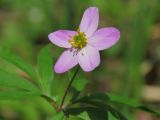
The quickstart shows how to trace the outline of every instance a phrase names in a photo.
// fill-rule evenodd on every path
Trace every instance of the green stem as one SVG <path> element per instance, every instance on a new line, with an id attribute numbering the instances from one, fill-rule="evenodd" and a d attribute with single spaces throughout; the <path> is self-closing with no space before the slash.
<path id="1" fill-rule="evenodd" d="M 72 84 L 79 70 L 80 66 L 78 66 L 75 72 L 68 85 L 66 89 L 63 97 L 58 111 L 61 111 L 63 107 L 64 102 L 66 98 L 68 91 L 69 91 Z"/>

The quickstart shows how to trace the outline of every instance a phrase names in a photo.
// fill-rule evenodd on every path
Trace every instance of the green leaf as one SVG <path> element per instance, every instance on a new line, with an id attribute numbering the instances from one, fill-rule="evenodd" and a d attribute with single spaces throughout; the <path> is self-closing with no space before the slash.
<path id="1" fill-rule="evenodd" d="M 106 103 L 101 101 L 97 101 L 90 99 L 87 100 L 87 99 L 84 100 L 83 98 L 83 101 L 78 101 L 89 105 L 93 105 L 92 106 L 91 108 L 87 108 L 86 106 L 85 110 L 89 111 L 87 110 L 94 109 L 101 110 L 100 114 L 101 113 L 106 113 L 107 112 L 107 119 L 108 117 L 108 112 L 106 111 L 108 111 L 112 113 L 112 115 L 118 119 L 119 120 L 128 120 L 124 115 L 117 110 L 112 107 Z"/>
<path id="2" fill-rule="evenodd" d="M 111 99 L 105 94 L 103 93 L 93 93 L 95 94 L 91 94 L 87 97 L 90 99 L 93 99 L 107 101 Z"/>
<path id="3" fill-rule="evenodd" d="M 117 118 L 115 118 L 110 112 L 108 113 L 109 119 L 110 120 L 117 120 Z"/>
<path id="4" fill-rule="evenodd" d="M 65 118 L 64 114 L 65 113 L 61 112 L 57 114 L 53 117 L 53 119 L 51 120 L 64 120 Z"/>
<path id="5" fill-rule="evenodd" d="M 119 120 L 128 120 L 124 115 L 117 110 L 112 107 L 108 105 L 107 108 L 109 112 L 110 110 L 110 112 L 113 116 Z"/>
<path id="6" fill-rule="evenodd" d="M 152 108 L 146 107 L 146 105 L 141 104 L 132 99 L 126 98 L 124 97 L 111 94 L 105 94 L 110 98 L 110 102 L 115 103 L 123 104 L 133 108 L 142 110 L 148 112 L 149 112 L 155 115 L 160 116 L 160 112 L 158 112 L 154 110 L 150 109 Z"/>
<path id="7" fill-rule="evenodd" d="M 158 116 L 160 116 L 160 112 L 158 112 L 154 110 L 151 109 L 151 108 L 144 106 L 146 105 L 141 104 L 136 101 L 132 99 L 127 98 L 120 96 L 111 94 L 101 93 L 96 93 L 94 94 L 90 94 L 81 98 L 77 100 L 73 101 L 73 103 L 82 102 L 90 101 L 91 100 L 100 101 L 106 103 L 116 103 L 125 105 L 133 108 L 142 110 L 148 112 L 149 112 Z"/>
<path id="8" fill-rule="evenodd" d="M 65 111 L 66 114 L 69 115 L 78 115 L 82 113 L 87 110 L 91 109 L 92 107 L 85 106 L 83 107 L 79 107 L 67 108 Z"/>
<path id="9" fill-rule="evenodd" d="M 88 119 L 83 119 L 79 117 L 75 116 L 69 116 L 69 120 L 90 120 Z"/>
<path id="10" fill-rule="evenodd" d="M 106 103 L 99 101 L 95 101 L 89 100 L 84 102 L 87 104 L 88 104 L 92 105 L 96 107 L 99 107 L 100 110 L 103 110 L 101 109 L 111 112 L 113 116 L 117 118 L 119 120 L 128 120 L 124 115 L 117 110 L 112 107 Z M 107 114 L 108 116 L 108 113 Z"/>
<path id="11" fill-rule="evenodd" d="M 33 97 L 37 96 L 41 96 L 39 95 L 41 94 L 32 92 L 18 91 L 0 91 L 0 100 L 15 100 L 20 99 Z"/>
<path id="12" fill-rule="evenodd" d="M 29 81 L 15 74 L 13 74 L 6 72 L 2 70 L 0 70 L 0 86 L 5 87 L 17 88 L 19 89 L 26 90 L 34 92 L 38 92 L 39 94 L 39 89 Z"/>
<path id="13" fill-rule="evenodd" d="M 108 120 L 108 114 L 107 110 L 98 108 L 94 108 L 87 110 L 87 112 L 91 120 Z"/>
<path id="14" fill-rule="evenodd" d="M 86 101 L 87 99 L 87 101 L 90 100 L 96 100 L 105 101 L 109 101 L 110 99 L 106 94 L 102 93 L 96 93 L 92 94 L 88 94 L 87 96 L 85 96 L 73 101 L 73 103 Z"/>
<path id="15" fill-rule="evenodd" d="M 34 80 L 36 80 L 36 73 L 34 69 L 31 64 L 28 63 L 18 56 L 14 54 L 7 50 L 4 50 L 0 52 L 0 57 L 5 60 L 8 61 L 8 62 L 13 64 L 26 73 Z"/>
<path id="16" fill-rule="evenodd" d="M 140 105 L 138 102 L 133 99 L 131 99 L 121 96 L 111 94 L 107 93 L 108 94 L 104 94 L 109 97 L 109 101 L 112 102 L 117 103 L 124 104 L 128 106 L 135 107 L 135 108 Z"/>
<path id="17" fill-rule="evenodd" d="M 84 120 L 89 120 L 89 117 L 87 112 L 83 112 L 79 114 L 78 117 Z"/>
<path id="18" fill-rule="evenodd" d="M 50 44 L 48 45 L 43 48 L 42 49 L 40 52 L 38 56 L 38 67 L 39 75 L 41 82 L 41 83 L 45 90 L 46 91 L 48 92 L 50 89 L 51 81 L 52 81 L 54 77 L 53 66 L 53 61 L 51 49 L 52 49 L 52 45 Z"/>
<path id="19" fill-rule="evenodd" d="M 92 120 L 100 120 L 98 119 L 103 120 L 108 120 L 108 113 L 106 107 L 104 110 L 101 106 L 101 109 L 98 105 L 98 107 L 92 106 L 85 106 L 81 107 L 75 107 L 66 109 L 65 112 L 67 115 L 71 115 L 78 116 L 81 118 L 86 120 L 86 118 L 90 118 Z M 86 112 L 89 114 L 87 115 L 85 114 L 85 117 L 84 114 L 81 113 L 85 113 Z"/>

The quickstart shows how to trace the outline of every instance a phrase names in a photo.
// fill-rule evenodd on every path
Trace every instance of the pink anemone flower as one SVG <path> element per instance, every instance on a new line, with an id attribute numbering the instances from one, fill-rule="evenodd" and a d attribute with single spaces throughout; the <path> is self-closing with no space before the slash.
<path id="1" fill-rule="evenodd" d="M 120 38 L 120 34 L 119 30 L 113 27 L 103 28 L 97 30 L 99 21 L 99 15 L 98 8 L 94 7 L 88 7 L 90 8 L 86 9 L 84 13 L 79 27 L 77 31 L 63 30 L 59 30 L 49 34 L 49 40 L 54 44 L 58 46 L 66 49 L 59 58 L 54 67 L 55 72 L 58 73 L 63 73 L 69 70 L 78 64 L 79 64 L 82 69 L 87 72 L 94 70 L 100 63 L 100 55 L 99 51 L 109 48 L 115 44 L 119 39 Z"/>

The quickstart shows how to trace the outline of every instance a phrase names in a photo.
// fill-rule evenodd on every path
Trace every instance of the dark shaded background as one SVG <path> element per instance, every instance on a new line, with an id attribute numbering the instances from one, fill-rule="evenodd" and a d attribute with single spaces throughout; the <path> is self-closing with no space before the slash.
<path id="1" fill-rule="evenodd" d="M 107 50 L 101 52 L 101 64 L 97 69 L 90 73 L 85 73 L 81 71 L 80 75 L 76 78 L 78 82 L 74 84 L 79 88 L 84 85 L 84 83 L 88 82 L 84 90 L 93 92 L 98 91 L 114 93 L 138 100 L 160 110 L 160 0 L 0 0 L 0 50 L 7 48 L 31 63 L 36 67 L 37 54 L 42 47 L 46 45 L 49 41 L 47 37 L 50 32 L 60 29 L 71 29 L 76 30 L 78 27 L 83 13 L 86 8 L 92 6 L 98 7 L 100 12 L 100 23 L 99 27 L 110 26 L 116 26 L 121 32 L 121 38 L 118 44 Z M 28 98 L 27 100 L 15 101 L 0 101 L 0 120 L 48 120 L 55 112 L 47 102 L 39 98 Z M 156 118 L 150 114 L 139 111 L 132 111 L 125 107 L 121 106 L 120 109 L 131 120 L 160 120 L 160 118 Z M 63 94 L 64 89 L 68 81 L 65 79 L 68 73 L 61 75 L 55 75 L 59 89 L 53 84 L 53 93 L 59 95 Z M 25 77 L 25 74 L 14 66 L 0 59 L 0 68 L 10 72 L 17 73 Z M 64 49 L 54 46 L 53 53 L 55 62 L 63 50 Z M 62 98 L 60 97 L 56 99 Z"/>

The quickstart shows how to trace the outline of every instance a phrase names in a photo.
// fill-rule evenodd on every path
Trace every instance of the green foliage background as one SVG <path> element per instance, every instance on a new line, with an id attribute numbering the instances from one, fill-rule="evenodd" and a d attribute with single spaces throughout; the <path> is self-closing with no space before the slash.
<path id="1" fill-rule="evenodd" d="M 35 67 L 33 68 L 30 65 L 24 66 L 25 72 L 22 71 L 15 66 L 0 58 L 0 69 L 4 70 L 10 73 L 12 78 L 12 74 L 17 73 L 27 79 L 32 79 L 27 75 L 31 75 L 35 83 L 38 82 L 34 79 L 37 73 L 27 70 L 29 69 L 35 69 L 41 73 L 41 82 L 45 86 L 43 89 L 45 93 L 50 88 L 52 97 L 57 101 L 61 101 L 61 99 L 68 81 L 74 70 L 71 71 L 62 75 L 51 75 L 53 73 L 47 73 L 51 76 L 46 76 L 46 70 L 51 70 L 53 66 L 45 66 L 43 61 L 45 61 L 41 55 L 38 56 L 40 49 L 49 43 L 48 34 L 59 29 L 70 29 L 76 30 L 78 27 L 83 13 L 86 8 L 91 6 L 95 6 L 99 8 L 100 16 L 100 23 L 99 27 L 110 26 L 117 27 L 121 32 L 121 38 L 118 44 L 107 50 L 101 52 L 101 65 L 92 72 L 90 73 L 84 73 L 82 70 L 74 82 L 74 86 L 81 90 L 85 88 L 84 94 L 88 92 L 109 92 L 130 98 L 136 99 L 138 101 L 149 104 L 154 108 L 160 111 L 160 107 L 158 103 L 160 103 L 160 98 L 152 99 L 151 98 L 152 93 L 144 91 L 151 87 L 160 89 L 160 13 L 160 0 L 23 0 L 0 0 L 0 49 L 1 53 L 10 54 L 5 50 L 8 49 L 17 55 L 22 57 L 26 61 L 32 64 Z M 39 97 L 33 97 L 29 94 L 26 94 L 26 97 L 21 100 L 10 101 L 8 100 L 0 101 L 0 120 L 49 120 L 54 116 L 55 111 L 46 101 Z M 133 111 L 123 106 L 119 106 L 116 108 L 120 110 L 131 120 L 141 120 L 140 117 L 146 117 L 146 120 L 159 119 L 149 114 L 138 111 Z M 51 45 L 52 49 L 51 58 L 48 57 L 48 62 L 52 60 L 54 64 L 63 50 L 64 49 Z M 20 58 L 13 58 L 12 62 L 20 66 L 24 63 L 13 61 Z M 7 94 L 22 94 L 11 89 Z M 54 78 L 54 81 L 49 81 L 49 86 L 44 79 L 51 79 Z M 25 84 L 31 84 L 29 83 L 24 83 L 18 87 L 25 89 Z M 34 89 L 36 95 L 38 94 L 32 84 L 30 89 Z M 18 81 L 9 81 L 19 85 Z M 0 90 L 7 89 L 2 86 Z M 38 65 L 37 62 L 37 58 L 39 58 Z M 9 78 L 3 78 L 7 81 Z M 45 67 L 45 71 L 41 69 Z M 47 52 L 42 50 L 41 52 Z M 88 84 L 84 86 L 86 82 Z"/>

